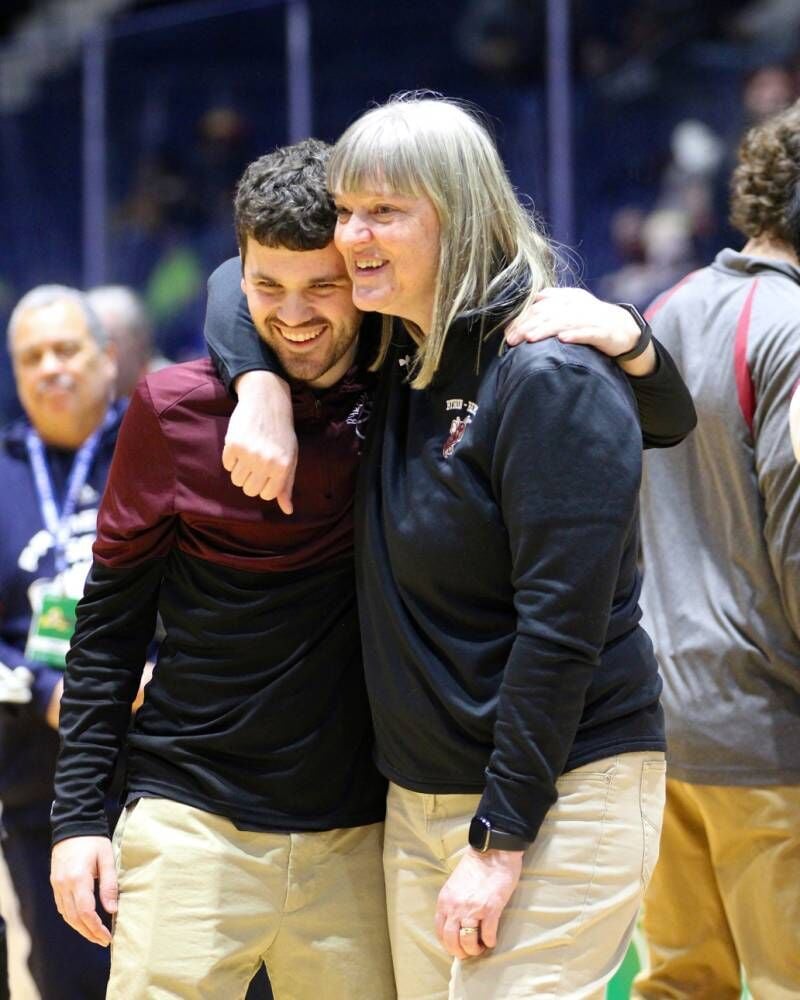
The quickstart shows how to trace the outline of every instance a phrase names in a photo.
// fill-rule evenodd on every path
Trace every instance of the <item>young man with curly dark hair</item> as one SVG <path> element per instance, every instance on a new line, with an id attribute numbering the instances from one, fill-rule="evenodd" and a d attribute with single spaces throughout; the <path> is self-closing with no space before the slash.
<path id="1" fill-rule="evenodd" d="M 663 676 L 668 745 L 667 801 L 659 860 L 646 898 L 644 925 L 650 948 L 650 970 L 638 979 L 636 996 L 650 1000 L 739 1000 L 743 971 L 753 997 L 783 1000 L 800 996 L 800 474 L 792 451 L 786 422 L 800 367 L 800 103 L 748 131 L 741 145 L 732 184 L 731 219 L 748 239 L 741 253 L 725 248 L 709 266 L 692 274 L 654 303 L 648 314 L 654 330 L 676 358 L 693 395 L 698 415 L 697 429 L 679 449 L 647 454 L 642 498 L 645 625 L 653 639 Z"/>
<path id="2" fill-rule="evenodd" d="M 85 938 L 105 946 L 111 938 L 95 911 L 94 877 L 103 907 L 116 915 L 108 998 L 131 1000 L 159 997 L 240 999 L 263 961 L 277 998 L 394 1000 L 381 859 L 386 785 L 372 761 L 372 731 L 364 686 L 352 556 L 353 491 L 361 444 L 360 415 L 372 378 L 357 356 L 361 313 L 354 307 L 345 265 L 330 240 L 336 216 L 325 186 L 326 145 L 309 139 L 261 158 L 249 166 L 239 185 L 235 208 L 242 286 L 257 333 L 273 348 L 292 377 L 291 403 L 301 445 L 293 517 L 232 485 L 218 455 L 234 402 L 208 359 L 162 369 L 139 383 L 124 420 L 99 515 L 97 541 L 68 661 L 61 718 L 62 751 L 54 785 L 52 882 L 60 913 Z M 104 793 L 123 743 L 128 749 L 126 808 L 111 841 L 103 809 Z M 142 709 L 128 732 L 131 703 L 158 612 L 166 632 Z"/>

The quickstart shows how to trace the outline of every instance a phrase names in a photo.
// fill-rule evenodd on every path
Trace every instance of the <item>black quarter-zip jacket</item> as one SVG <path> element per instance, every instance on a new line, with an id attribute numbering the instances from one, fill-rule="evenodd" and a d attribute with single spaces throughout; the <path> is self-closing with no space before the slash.
<path id="1" fill-rule="evenodd" d="M 480 811 L 498 827 L 532 840 L 556 795 L 555 782 L 564 771 L 619 752 L 665 748 L 659 697 L 661 686 L 649 638 L 640 627 L 637 504 L 643 442 L 631 391 L 619 367 L 596 351 L 551 340 L 498 353 L 498 338 L 483 344 L 477 369 L 478 333 L 464 324 L 450 332 L 443 362 L 433 385 L 423 392 L 409 389 L 405 376 L 413 344 L 401 333 L 382 373 L 368 447 L 362 459 L 355 519 L 359 607 L 367 682 L 376 733 L 378 767 L 391 780 L 413 790 L 435 793 L 481 793 Z"/>

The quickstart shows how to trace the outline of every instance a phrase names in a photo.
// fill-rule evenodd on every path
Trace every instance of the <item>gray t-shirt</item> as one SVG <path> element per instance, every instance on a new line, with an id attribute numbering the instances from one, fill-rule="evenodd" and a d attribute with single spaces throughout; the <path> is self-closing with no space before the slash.
<path id="1" fill-rule="evenodd" d="M 789 400 L 800 376 L 800 269 L 787 262 L 755 258 L 724 249 L 710 266 L 694 273 L 655 301 L 648 314 L 655 332 L 674 357 L 694 397 L 698 415 L 697 430 L 678 447 L 646 454 L 641 502 L 645 574 L 642 600 L 645 626 L 653 639 L 663 677 L 670 777 L 695 783 L 733 785 L 791 784 L 800 783 L 800 471 L 792 453 L 788 427 Z"/>

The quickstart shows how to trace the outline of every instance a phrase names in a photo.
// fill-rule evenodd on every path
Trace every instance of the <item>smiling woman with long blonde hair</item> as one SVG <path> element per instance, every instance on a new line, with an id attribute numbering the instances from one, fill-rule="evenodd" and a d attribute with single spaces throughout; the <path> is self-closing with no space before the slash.
<path id="1" fill-rule="evenodd" d="M 657 850 L 664 790 L 664 743 L 656 662 L 639 619 L 636 511 L 642 440 L 625 380 L 614 364 L 591 350 L 552 339 L 502 352 L 502 330 L 553 277 L 553 255 L 545 238 L 517 201 L 490 136 L 476 118 L 451 101 L 411 98 L 391 102 L 362 116 L 336 143 L 327 174 L 339 215 L 335 238 L 351 277 L 355 305 L 401 319 L 406 330 L 384 324 L 379 418 L 364 459 L 356 525 L 361 620 L 379 766 L 390 780 L 384 851 L 389 918 L 399 995 L 404 998 L 447 996 L 471 998 L 526 996 L 598 996 L 622 957 Z"/>
<path id="2" fill-rule="evenodd" d="M 334 147 L 327 178 L 337 209 L 335 240 L 352 281 L 354 305 L 385 317 L 372 366 L 378 373 L 354 510 L 357 579 L 366 677 L 374 723 L 378 766 L 389 780 L 384 860 L 393 955 L 399 998 L 598 997 L 624 955 L 641 897 L 656 858 L 664 792 L 664 740 L 657 669 L 649 640 L 638 624 L 637 509 L 642 443 L 676 444 L 693 425 L 692 405 L 667 354 L 648 346 L 648 330 L 625 309 L 600 302 L 583 291 L 546 288 L 554 279 L 554 254 L 540 228 L 518 202 L 485 126 L 456 102 L 410 95 L 368 112 L 353 124 Z M 239 320 L 224 314 L 211 296 L 207 334 L 230 379 L 259 367 L 279 370 Z M 234 482 L 257 494 L 266 480 L 248 462 L 248 443 L 229 447 Z M 619 366 L 603 354 L 568 340 L 588 340 L 647 376 L 629 383 Z M 523 318 L 532 342 L 506 350 L 509 322 Z M 245 421 L 249 443 L 260 433 Z"/>

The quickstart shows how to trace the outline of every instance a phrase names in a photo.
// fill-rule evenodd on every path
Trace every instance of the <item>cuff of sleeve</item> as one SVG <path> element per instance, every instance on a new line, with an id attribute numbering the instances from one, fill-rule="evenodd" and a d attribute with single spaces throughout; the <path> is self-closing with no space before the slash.
<path id="1" fill-rule="evenodd" d="M 492 826 L 531 842 L 535 840 L 542 822 L 548 810 L 558 797 L 554 787 L 548 790 L 522 783 L 487 770 L 487 784 L 476 812 L 489 818 Z"/>
<path id="2" fill-rule="evenodd" d="M 61 824 L 56 822 L 52 826 L 52 846 L 63 840 L 81 836 L 95 836 L 110 837 L 109 825 L 105 818 L 93 820 L 75 821 Z"/>

